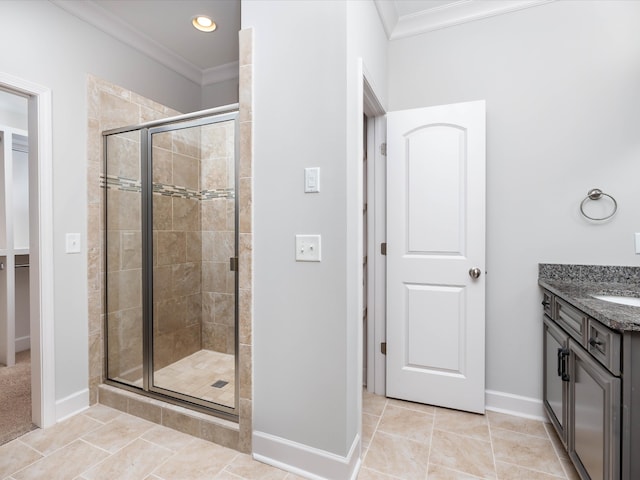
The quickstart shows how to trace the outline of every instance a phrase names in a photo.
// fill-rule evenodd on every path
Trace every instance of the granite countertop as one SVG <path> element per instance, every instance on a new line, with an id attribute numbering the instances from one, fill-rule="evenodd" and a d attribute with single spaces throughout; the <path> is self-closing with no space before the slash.
<path id="1" fill-rule="evenodd" d="M 620 331 L 640 331 L 640 307 L 623 305 L 596 299 L 591 295 L 620 295 L 640 298 L 640 267 L 620 267 L 577 265 L 539 264 L 539 285 L 612 329 Z"/>

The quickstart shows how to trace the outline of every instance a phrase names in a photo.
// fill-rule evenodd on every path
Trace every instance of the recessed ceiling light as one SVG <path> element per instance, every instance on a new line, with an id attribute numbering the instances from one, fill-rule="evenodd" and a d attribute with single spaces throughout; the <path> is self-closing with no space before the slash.
<path id="1" fill-rule="evenodd" d="M 200 15 L 193 17 L 192 22 L 193 26 L 197 29 L 204 32 L 213 32 L 217 27 L 216 23 L 209 17 L 204 15 Z"/>

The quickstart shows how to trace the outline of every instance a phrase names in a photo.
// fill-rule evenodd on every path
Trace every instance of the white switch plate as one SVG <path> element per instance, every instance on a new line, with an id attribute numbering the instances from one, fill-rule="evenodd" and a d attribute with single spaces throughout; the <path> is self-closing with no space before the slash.
<path id="1" fill-rule="evenodd" d="M 636 254 L 640 254 L 640 233 L 635 233 L 635 252 Z"/>
<path id="2" fill-rule="evenodd" d="M 305 193 L 316 193 L 320 191 L 320 167 L 310 167 L 305 169 Z"/>
<path id="3" fill-rule="evenodd" d="M 66 253 L 81 253 L 81 240 L 80 233 L 66 233 Z"/>
<path id="4" fill-rule="evenodd" d="M 321 235 L 296 235 L 296 240 L 295 244 L 296 252 L 295 256 L 296 261 L 321 262 Z"/>

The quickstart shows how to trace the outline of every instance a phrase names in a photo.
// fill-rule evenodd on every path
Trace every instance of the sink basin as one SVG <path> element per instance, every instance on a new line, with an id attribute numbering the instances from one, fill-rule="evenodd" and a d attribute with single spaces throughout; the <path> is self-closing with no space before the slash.
<path id="1" fill-rule="evenodd" d="M 640 307 L 640 298 L 636 297 L 625 296 L 609 295 L 592 295 L 592 297 L 601 300 L 609 302 L 614 303 L 631 306 Z"/>

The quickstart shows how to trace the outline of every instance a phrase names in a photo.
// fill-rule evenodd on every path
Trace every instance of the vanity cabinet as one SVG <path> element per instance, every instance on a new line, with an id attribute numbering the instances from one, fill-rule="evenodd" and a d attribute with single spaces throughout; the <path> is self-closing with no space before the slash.
<path id="1" fill-rule="evenodd" d="M 620 376 L 621 347 L 621 334 L 608 328 L 566 302 L 545 291 L 543 303 L 545 310 L 543 322 L 544 327 L 544 374 L 543 403 L 549 417 L 578 472 L 583 480 L 621 480 L 621 432 L 622 385 Z"/>

